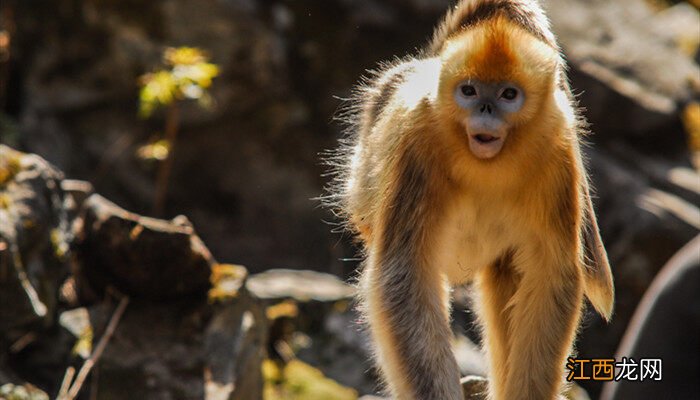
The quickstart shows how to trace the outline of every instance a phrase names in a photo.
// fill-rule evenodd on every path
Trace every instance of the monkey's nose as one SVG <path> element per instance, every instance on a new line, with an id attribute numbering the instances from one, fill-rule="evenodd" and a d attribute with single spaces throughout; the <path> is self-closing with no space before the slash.
<path id="1" fill-rule="evenodd" d="M 490 103 L 487 103 L 482 105 L 480 111 L 482 114 L 486 112 L 489 114 L 492 114 L 492 107 Z"/>

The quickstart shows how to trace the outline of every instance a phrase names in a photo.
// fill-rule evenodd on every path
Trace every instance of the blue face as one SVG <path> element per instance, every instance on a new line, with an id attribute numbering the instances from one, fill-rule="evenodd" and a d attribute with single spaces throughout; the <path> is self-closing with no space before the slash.
<path id="1" fill-rule="evenodd" d="M 492 158 L 500 152 L 507 136 L 508 130 L 507 116 L 518 111 L 522 108 L 525 98 L 524 92 L 517 85 L 508 82 L 498 83 L 488 83 L 477 80 L 467 80 L 458 84 L 454 91 L 454 97 L 458 106 L 469 111 L 470 117 L 464 122 L 466 131 L 469 137 L 470 149 L 475 156 L 482 159 Z"/>

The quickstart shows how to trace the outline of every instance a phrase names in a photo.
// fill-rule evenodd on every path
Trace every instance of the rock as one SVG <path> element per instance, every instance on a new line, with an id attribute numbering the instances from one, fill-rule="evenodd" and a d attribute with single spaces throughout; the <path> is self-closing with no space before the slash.
<path id="1" fill-rule="evenodd" d="M 464 393 L 464 400 L 488 400 L 488 380 L 479 376 L 468 375 L 462 378 L 461 382 Z M 590 398 L 582 388 L 572 383 L 568 388 L 563 396 L 559 396 L 559 400 L 590 400 Z"/>
<path id="2" fill-rule="evenodd" d="M 7 400 L 49 400 L 49 397 L 46 393 L 30 384 L 21 385 L 17 385 L 10 383 L 0 386 L 0 399 Z"/>
<path id="3" fill-rule="evenodd" d="M 345 387 L 326 377 L 317 369 L 299 360 L 292 360 L 284 365 L 268 360 L 262 365 L 266 377 L 265 398 L 282 399 L 292 398 L 322 400 L 328 399 L 339 400 L 356 400 L 358 396 L 354 389 Z"/>
<path id="4" fill-rule="evenodd" d="M 700 373 L 700 353 L 691 350 L 700 347 L 700 265 L 700 234 L 673 256 L 657 275 L 640 302 L 628 327 L 615 356 L 618 361 L 626 357 L 630 362 L 642 364 L 640 374 L 649 373 L 642 360 L 651 359 L 659 363 L 655 368 L 658 373 L 646 378 L 640 375 L 640 381 L 628 380 L 608 381 L 600 398 L 606 400 L 636 398 L 654 398 L 663 397 L 683 399 L 696 397 L 700 390 L 700 381 L 696 378 Z"/>
<path id="5" fill-rule="evenodd" d="M 462 376 L 478 376 L 485 377 L 487 373 L 486 361 L 484 355 L 481 351 L 480 348 L 464 335 L 457 333 L 454 341 L 453 350 Z"/>
<path id="6" fill-rule="evenodd" d="M 482 377 L 476 376 L 466 376 L 460 380 L 464 393 L 464 400 L 486 400 L 488 397 L 488 380 Z"/>
<path id="7" fill-rule="evenodd" d="M 266 356 L 266 349 L 268 337 L 268 325 L 261 303 L 246 291 L 243 281 L 236 298 L 214 306 L 214 311 L 206 330 L 204 339 L 205 349 L 205 400 L 241 400 L 263 398 L 263 378 L 261 370 L 263 361 Z"/>
<path id="8" fill-rule="evenodd" d="M 269 311 L 271 306 L 290 301 L 294 310 L 289 313 L 282 313 L 284 323 L 291 322 L 295 330 L 306 332 L 319 333 L 324 332 L 329 316 L 349 310 L 353 299 L 354 289 L 336 277 L 329 274 L 303 270 L 295 270 L 275 269 L 251 276 L 247 283 L 247 289 L 257 297 L 264 301 L 268 309 L 268 314 L 274 314 Z M 276 319 L 275 315 L 271 315 L 272 319 Z"/>
<path id="9" fill-rule="evenodd" d="M 266 332 L 266 322 L 259 304 L 243 290 L 235 300 L 209 305 L 205 301 L 173 300 L 168 303 L 132 302 L 127 309 L 99 363 L 98 398 L 121 398 L 237 400 L 262 398 L 262 385 L 261 364 L 265 354 Z M 92 326 L 103 326 L 109 312 L 105 305 L 95 305 L 90 308 Z M 130 385 L 123 385 L 126 379 Z"/>
<path id="10" fill-rule="evenodd" d="M 244 390 L 252 390 L 252 395 L 258 394 L 262 389 L 259 368 L 250 368 L 243 373 L 237 369 L 226 370 L 228 364 L 216 364 L 211 362 L 209 345 L 212 341 L 208 321 L 219 321 L 218 311 L 213 313 L 204 302 L 180 301 L 165 304 L 131 302 L 104 353 L 99 364 L 99 379 L 100 391 L 111 398 L 142 398 L 163 399 L 175 397 L 185 399 L 240 399 L 232 395 L 234 384 L 241 384 L 236 389 L 239 394 Z M 232 358 L 242 354 L 237 342 L 250 345 L 244 351 L 252 352 L 263 347 L 254 345 L 248 337 L 258 329 L 260 321 L 251 319 L 245 327 L 233 318 L 225 323 L 226 335 L 214 342 L 221 347 L 216 350 L 224 356 L 234 356 L 227 362 L 232 364 L 251 362 L 250 352 L 246 357 Z M 90 307 L 91 322 L 95 327 L 103 326 L 110 315 L 111 308 L 103 304 Z M 212 389 L 220 382 L 229 388 L 222 396 L 216 396 L 217 391 Z M 243 314 L 248 306 L 238 301 L 235 306 L 239 315 Z M 229 376 L 230 372 L 238 375 Z M 130 384 L 124 385 L 125 379 Z"/>
<path id="11" fill-rule="evenodd" d="M 278 301 L 282 299 L 290 298 L 300 302 L 316 301 L 321 302 L 332 302 L 350 299 L 354 294 L 354 289 L 333 275 L 306 270 L 296 270 L 272 269 L 252 276 L 247 283 L 248 289 L 261 299 Z"/>
<path id="12" fill-rule="evenodd" d="M 53 396 L 57 393 L 66 369 L 70 364 L 84 361 L 82 356 L 75 357 L 72 352 L 76 344 L 76 337 L 64 328 L 54 324 L 41 329 L 35 329 L 27 331 L 7 348 L 2 348 L 0 358 L 6 357 L 8 367 L 12 373 L 17 376 L 20 380 L 13 379 L 9 382 L 29 382 L 49 394 Z"/>
<path id="13" fill-rule="evenodd" d="M 267 323 L 260 301 L 246 290 L 247 271 L 245 267 L 217 264 L 186 218 L 181 216 L 169 221 L 148 218 L 126 211 L 98 195 L 84 182 L 63 180 L 63 174 L 38 156 L 24 154 L 0 145 L 0 254 L 5 271 L 0 280 L 0 382 L 16 382 L 25 379 L 55 395 L 67 366 L 79 368 L 93 350 L 113 312 L 109 297 L 115 290 L 133 298 L 99 362 L 99 398 L 201 398 L 215 400 L 236 400 L 262 398 L 263 384 L 261 366 L 266 353 Z M 0 398 L 34 399 L 47 398 L 42 391 L 32 391 L 31 386 L 4 385 Z M 81 296 L 70 295 L 76 285 Z M 66 310 L 65 305 L 84 306 Z M 70 266 L 75 275 L 67 279 Z"/>
<path id="14" fill-rule="evenodd" d="M 125 211 L 95 193 L 84 202 L 82 219 L 83 229 L 76 246 L 79 264 L 77 286 L 100 292 L 109 285 L 138 300 L 127 310 L 113 341 L 101 360 L 100 389 L 110 396 L 119 394 L 148 398 L 168 398 L 175 393 L 186 398 L 202 398 L 214 400 L 236 400 L 262 397 L 262 377 L 260 367 L 265 354 L 267 324 L 259 301 L 244 288 L 248 275 L 245 267 L 217 264 L 194 230 L 190 222 L 183 216 L 167 221 L 144 217 Z M 138 377 L 125 392 L 120 383 L 125 375 Z M 101 305 L 90 309 L 96 320 L 105 320 Z M 205 301 L 208 292 L 210 301 L 211 305 Z"/>
<path id="15" fill-rule="evenodd" d="M 367 368 L 371 363 L 371 352 L 368 346 L 368 336 L 358 321 L 359 317 L 352 305 L 355 289 L 332 275 L 309 271 L 281 270 L 270 270 L 263 273 L 252 275 L 246 287 L 268 304 L 267 313 L 271 320 L 270 339 L 271 353 L 283 359 L 295 357 L 321 370 L 323 374 L 343 385 L 354 388 L 361 394 L 373 393 L 377 388 L 375 372 Z M 281 312 L 281 307 L 285 307 L 286 312 Z"/>
<path id="16" fill-rule="evenodd" d="M 697 4 L 694 6 L 686 2 L 681 2 L 661 10 L 654 15 L 654 20 L 652 25 L 648 27 L 653 33 L 667 42 L 676 46 L 687 54 L 693 55 L 697 51 L 700 44 L 700 27 L 698 20 L 700 13 L 697 8 Z"/>
<path id="17" fill-rule="evenodd" d="M 66 207 L 67 197 L 59 185 L 64 176 L 46 161 L 35 155 L 20 153 L 0 144 L 0 260 L 4 272 L 0 278 L 0 318 L 0 331 L 10 343 L 26 333 L 26 329 L 50 325 L 55 317 L 58 287 L 68 272 L 67 259 L 71 235 Z"/>
<path id="18" fill-rule="evenodd" d="M 60 375 L 66 367 L 62 364 L 69 358 L 72 341 L 70 336 L 56 328 L 56 316 L 60 312 L 59 289 L 69 273 L 71 255 L 70 248 L 73 238 L 71 227 L 72 216 L 77 212 L 72 195 L 62 190 L 63 174 L 43 159 L 33 154 L 23 154 L 0 144 L 0 371 L 0 383 L 18 382 L 32 378 L 31 382 L 35 385 L 50 389 L 59 384 Z M 25 390 L 22 386 L 15 390 Z"/>
<path id="19" fill-rule="evenodd" d="M 680 120 L 683 107 L 692 100 L 700 98 L 700 70 L 692 58 L 694 48 L 690 54 L 684 54 L 668 24 L 668 15 L 655 15 L 649 3 L 642 0 L 626 0 L 614 2 L 574 0 L 544 2 L 556 32 L 573 69 L 572 79 L 575 92 L 580 94 L 580 102 L 586 109 L 586 115 L 596 134 L 594 141 L 605 141 L 612 137 L 627 136 L 636 142 L 642 141 L 654 152 L 664 151 L 668 154 L 677 154 L 687 148 Z M 689 31 L 697 31 L 698 11 L 689 6 L 674 10 L 676 14 L 684 14 L 679 22 L 693 20 L 695 25 Z"/>
<path id="20" fill-rule="evenodd" d="M 238 292 L 226 298 L 219 297 L 210 302 L 203 298 L 179 298 L 164 302 L 139 299 L 130 302 L 96 367 L 99 371 L 97 397 L 102 398 L 172 398 L 220 400 L 262 399 L 261 365 L 266 353 L 267 324 L 260 303 L 246 291 L 244 282 L 247 275 L 242 273 Z M 114 305 L 108 300 L 86 307 L 63 312 L 58 320 L 65 329 L 54 333 L 43 333 L 32 343 L 13 356 L 14 368 L 54 394 L 68 364 L 79 368 L 88 354 L 94 349 L 114 311 Z M 83 387 L 90 388 L 90 377 Z M 124 385 L 124 379 L 129 379 L 129 385 Z"/>
<path id="21" fill-rule="evenodd" d="M 327 376 L 343 385 L 354 388 L 361 394 L 368 394 L 376 392 L 378 388 L 376 372 L 372 366 L 372 353 L 368 343 L 368 333 L 359 322 L 359 318 L 355 310 L 338 307 L 327 315 L 325 322 L 319 330 L 301 331 L 308 336 L 308 341 L 304 342 L 293 336 L 292 344 L 298 347 L 297 356 L 302 360 L 320 369 Z"/>
<path id="22" fill-rule="evenodd" d="M 488 400 L 488 380 L 480 376 L 468 375 L 463 377 L 460 381 L 463 391 L 465 400 Z M 559 400 L 590 400 L 585 391 L 576 385 L 571 385 L 564 396 L 559 396 Z M 386 400 L 385 398 L 371 395 L 361 396 L 360 400 Z"/>
<path id="23" fill-rule="evenodd" d="M 163 299 L 194 295 L 204 296 L 209 288 L 211 268 L 215 261 L 187 219 L 183 217 L 168 221 L 144 217 L 129 212 L 94 193 L 84 202 L 80 232 L 76 244 L 76 253 L 79 267 L 76 274 L 78 287 L 83 295 L 93 298 L 103 291 L 106 286 L 110 285 L 130 296 Z"/>

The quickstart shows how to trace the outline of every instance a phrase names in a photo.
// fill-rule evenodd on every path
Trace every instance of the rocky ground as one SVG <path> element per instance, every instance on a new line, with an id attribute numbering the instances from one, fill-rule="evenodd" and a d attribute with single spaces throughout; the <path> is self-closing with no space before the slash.
<path id="1" fill-rule="evenodd" d="M 343 126 L 333 119 L 360 75 L 379 61 L 408 53 L 423 44 L 449 1 L 356 1 L 158 0 L 149 2 L 57 0 L 46 4 L 9 0 L 0 5 L 0 29 L 12 34 L 8 53 L 0 46 L 0 141 L 29 154 L 2 147 L 0 158 L 0 383 L 31 383 L 54 396 L 68 367 L 80 368 L 123 303 L 125 308 L 84 393 L 93 385 L 100 398 L 120 398 L 136 392 L 154 398 L 254 398 L 265 390 L 260 365 L 269 356 L 268 377 L 287 374 L 283 366 L 298 358 L 360 394 L 374 393 L 377 384 L 367 361 L 367 346 L 350 303 L 351 288 L 327 275 L 280 270 L 256 274 L 272 268 L 311 269 L 348 278 L 356 266 L 354 250 L 346 236 L 331 232 L 333 218 L 310 199 L 321 194 L 325 180 L 317 153 L 334 146 Z M 595 204 L 616 280 L 616 315 L 609 326 L 592 313 L 586 317 L 577 347 L 580 355 L 612 355 L 641 296 L 666 260 L 700 232 L 700 180 L 697 155 L 700 148 L 700 28 L 697 4 L 678 2 L 550 0 L 544 2 L 571 66 L 572 83 L 594 131 L 586 151 L 596 193 Z M 165 216 L 171 220 L 147 218 L 154 191 L 155 166 L 138 158 L 135 151 L 163 127 L 163 115 L 146 121 L 137 118 L 138 76 L 156 67 L 165 46 L 196 46 L 207 50 L 222 70 L 212 89 L 214 107 L 205 113 L 192 104 L 183 104 L 181 129 Z M 463 373 L 483 374 L 483 364 L 473 343 L 479 341 L 468 312 L 468 289 L 458 289 L 454 316 Z M 595 382 L 584 385 L 593 399 L 601 389 Z M 247 265 L 252 275 L 240 266 L 218 263 L 218 259 Z"/>

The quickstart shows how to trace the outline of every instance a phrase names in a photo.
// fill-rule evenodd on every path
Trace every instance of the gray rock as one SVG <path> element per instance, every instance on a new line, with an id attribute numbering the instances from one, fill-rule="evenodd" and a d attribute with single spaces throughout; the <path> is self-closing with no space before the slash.
<path id="1" fill-rule="evenodd" d="M 202 301 L 179 300 L 166 303 L 132 302 L 127 309 L 113 337 L 100 360 L 98 398 L 115 399 L 123 398 L 237 400 L 262 398 L 262 386 L 261 363 L 265 354 L 266 322 L 259 304 L 243 290 L 235 300 L 210 305 Z M 103 326 L 103 321 L 110 316 L 104 305 L 90 307 L 91 319 L 95 326 Z M 130 384 L 124 385 L 126 379 Z"/>
<path id="2" fill-rule="evenodd" d="M 586 114 L 599 140 L 611 136 L 652 137 L 657 140 L 657 145 L 672 146 L 677 153 L 685 143 L 679 124 L 681 112 L 685 104 L 700 95 L 700 70 L 690 55 L 684 54 L 674 40 L 674 36 L 668 24 L 668 15 L 655 15 L 648 2 L 641 0 L 603 1 L 564 0 L 545 2 L 553 27 L 573 68 L 573 85 L 576 93 L 581 93 L 580 100 L 587 110 Z M 684 15 L 680 23 L 694 18 L 697 27 L 698 12 L 690 7 L 674 10 Z"/>
<path id="3" fill-rule="evenodd" d="M 268 324 L 260 302 L 247 292 L 242 286 L 236 299 L 214 306 L 214 312 L 205 332 L 205 400 L 242 400 L 263 398 L 263 379 L 261 369 L 262 361 L 266 357 L 267 333 Z"/>
<path id="4" fill-rule="evenodd" d="M 270 270 L 263 273 L 251 275 L 246 288 L 272 306 L 285 301 L 293 301 L 294 306 L 298 311 L 293 315 L 275 318 L 271 323 L 270 343 L 273 354 L 279 357 L 296 357 L 322 371 L 324 375 L 343 385 L 354 388 L 361 394 L 375 393 L 378 387 L 372 365 L 367 333 L 359 322 L 359 316 L 353 305 L 354 288 L 332 275 L 312 271 L 282 270 Z"/>
<path id="5" fill-rule="evenodd" d="M 247 283 L 247 288 L 259 298 L 267 300 L 277 300 L 289 298 L 302 302 L 313 300 L 321 302 L 331 302 L 350 299 L 354 293 L 354 289 L 333 275 L 307 270 L 296 270 L 274 269 L 251 276 Z"/>
<path id="6" fill-rule="evenodd" d="M 462 376 L 478 376 L 485 377 L 487 373 L 487 370 L 485 357 L 478 346 L 465 336 L 457 332 L 454 342 L 453 351 Z"/>
<path id="7" fill-rule="evenodd" d="M 700 348 L 700 262 L 700 234 L 673 256 L 657 275 L 639 304 L 628 327 L 615 356 L 618 361 L 627 356 L 629 362 L 642 364 L 640 370 L 640 381 L 619 380 L 606 382 L 601 400 L 619 400 L 633 398 L 656 398 L 663 397 L 683 399 L 696 397 L 700 390 L 700 381 L 696 378 L 700 373 L 700 353 L 688 350 Z M 659 365 L 655 366 L 659 376 L 643 378 L 641 374 L 650 373 L 642 360 L 651 358 L 659 361 Z"/>

